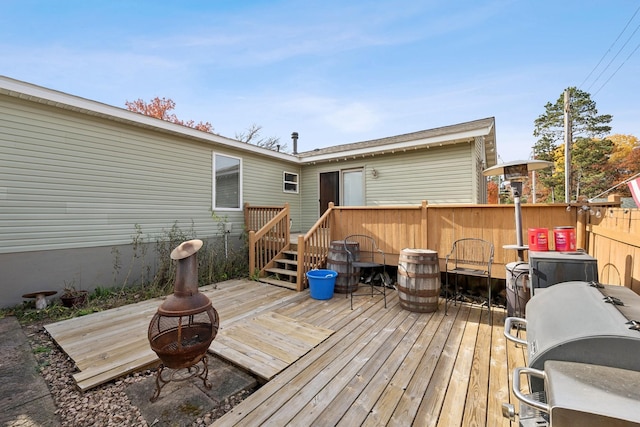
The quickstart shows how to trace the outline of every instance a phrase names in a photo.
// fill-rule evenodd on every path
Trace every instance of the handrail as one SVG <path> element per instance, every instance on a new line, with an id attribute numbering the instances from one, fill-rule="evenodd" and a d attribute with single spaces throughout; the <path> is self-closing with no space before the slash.
<path id="1" fill-rule="evenodd" d="M 249 230 L 249 272 L 250 276 L 254 275 L 256 271 L 262 273 L 279 253 L 287 248 L 290 244 L 289 218 L 290 212 L 288 202 L 279 212 L 257 231 Z"/>
<path id="2" fill-rule="evenodd" d="M 326 262 L 330 245 L 332 238 L 331 229 L 331 223 L 334 217 L 334 203 L 330 201 L 328 208 L 320 218 L 306 234 L 298 236 L 297 253 L 298 264 L 297 269 L 297 290 L 300 291 L 307 287 L 307 280 L 306 273 L 312 269 L 322 267 Z"/>
<path id="3" fill-rule="evenodd" d="M 287 204 L 280 206 L 264 206 L 250 205 L 247 203 L 244 204 L 244 216 L 245 226 L 247 231 L 256 231 L 262 228 L 274 217 L 284 209 Z"/>

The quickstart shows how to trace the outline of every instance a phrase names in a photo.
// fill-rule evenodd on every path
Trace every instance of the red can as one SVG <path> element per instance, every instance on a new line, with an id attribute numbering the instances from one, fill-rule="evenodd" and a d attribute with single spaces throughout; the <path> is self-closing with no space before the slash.
<path id="1" fill-rule="evenodd" d="M 555 247 L 556 251 L 567 252 L 571 252 L 576 251 L 576 236 L 575 227 L 569 226 L 562 226 L 560 227 L 554 227 L 554 237 Z"/>
<path id="2" fill-rule="evenodd" d="M 549 232 L 547 228 L 529 228 L 528 231 L 529 243 L 528 241 L 529 250 L 534 251 L 548 251 L 548 236 Z"/>

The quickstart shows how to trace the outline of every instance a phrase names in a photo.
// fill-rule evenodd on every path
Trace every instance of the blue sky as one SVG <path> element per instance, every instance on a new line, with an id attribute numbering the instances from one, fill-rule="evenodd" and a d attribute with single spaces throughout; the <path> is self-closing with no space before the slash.
<path id="1" fill-rule="evenodd" d="M 496 120 L 498 153 L 504 162 L 529 157 L 534 142 L 533 121 L 544 112 L 545 102 L 554 102 L 566 87 L 576 86 L 591 93 L 600 113 L 613 114 L 612 132 L 640 136 L 640 48 L 640 15 L 637 0 L 437 1 L 405 0 L 381 1 L 349 0 L 296 1 L 290 0 L 152 1 L 0 0 L 0 74 L 27 82 L 120 107 L 128 100 L 162 97 L 174 99 L 179 119 L 212 122 L 216 133 L 233 137 L 255 123 L 263 127 L 262 136 L 276 136 L 291 147 L 290 132 L 299 132 L 299 151 L 396 135 L 493 116 Z M 628 28 L 613 47 L 614 42 L 628 22 Z M 606 53 L 599 67 L 585 80 Z"/>

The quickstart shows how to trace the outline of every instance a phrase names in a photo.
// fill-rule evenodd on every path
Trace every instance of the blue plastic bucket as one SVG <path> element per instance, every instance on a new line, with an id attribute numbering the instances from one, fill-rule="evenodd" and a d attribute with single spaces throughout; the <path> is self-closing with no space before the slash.
<path id="1" fill-rule="evenodd" d="M 322 269 L 307 271 L 307 277 L 309 281 L 310 295 L 313 299 L 324 300 L 331 299 L 333 296 L 336 278 L 338 274 L 337 271 Z"/>

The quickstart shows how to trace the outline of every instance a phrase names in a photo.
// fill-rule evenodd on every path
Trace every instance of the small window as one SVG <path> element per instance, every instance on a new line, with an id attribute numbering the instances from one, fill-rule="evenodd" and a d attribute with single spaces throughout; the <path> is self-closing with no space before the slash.
<path id="1" fill-rule="evenodd" d="M 298 193 L 299 175 L 296 173 L 284 172 L 283 177 L 284 175 L 283 182 L 283 191 L 291 193 Z"/>
<path id="2" fill-rule="evenodd" d="M 232 210 L 239 210 L 242 206 L 241 193 L 242 195 L 242 164 L 239 158 L 213 153 L 213 209 Z"/>

